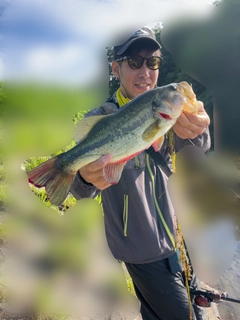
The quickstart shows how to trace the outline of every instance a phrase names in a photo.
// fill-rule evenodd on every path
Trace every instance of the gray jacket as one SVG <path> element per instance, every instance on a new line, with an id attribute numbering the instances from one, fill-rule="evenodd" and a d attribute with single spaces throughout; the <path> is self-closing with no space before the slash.
<path id="1" fill-rule="evenodd" d="M 120 181 L 116 184 L 106 189 L 101 192 L 106 236 L 109 247 L 112 253 L 116 259 L 130 263 L 149 263 L 169 257 L 174 251 L 173 241 L 175 232 L 174 219 L 174 210 L 167 189 L 167 177 L 159 166 L 151 159 L 147 153 L 143 152 L 126 163 Z M 97 196 L 100 192 L 96 187 L 84 181 L 78 173 L 71 188 L 71 192 L 76 199 L 88 198 Z M 86 116 L 108 114 L 116 111 L 119 107 L 115 95 L 104 104 L 99 108 L 91 110 Z M 195 145 L 201 147 L 205 153 L 210 147 L 210 139 L 208 129 L 203 134 L 192 140 Z M 169 152 L 168 140 L 166 138 L 160 152 L 167 163 L 171 167 L 171 158 Z M 191 144 L 189 139 L 184 140 L 175 135 L 175 148 L 177 152 L 184 146 Z"/>

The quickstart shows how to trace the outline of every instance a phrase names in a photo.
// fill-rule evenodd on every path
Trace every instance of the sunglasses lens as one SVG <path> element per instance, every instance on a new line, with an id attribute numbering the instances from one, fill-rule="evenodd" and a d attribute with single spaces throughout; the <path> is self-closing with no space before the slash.
<path id="1" fill-rule="evenodd" d="M 130 68 L 134 69 L 138 69 L 141 68 L 142 64 L 143 64 L 144 58 L 141 58 L 143 57 L 136 55 L 132 55 L 134 56 L 129 56 L 128 59 L 128 63 L 130 67 Z"/>
<path id="2" fill-rule="evenodd" d="M 160 66 L 161 59 L 158 57 L 153 56 L 149 58 L 147 62 L 148 67 L 153 70 L 157 70 Z"/>
<path id="3" fill-rule="evenodd" d="M 144 60 L 147 60 L 146 65 L 147 63 L 148 68 L 152 69 L 150 70 L 155 70 L 159 69 L 161 60 L 161 58 L 156 56 L 157 57 L 153 56 L 148 58 L 144 58 L 138 55 L 132 55 L 134 56 L 129 56 L 127 57 L 130 68 L 134 69 L 138 69 L 142 67 Z"/>

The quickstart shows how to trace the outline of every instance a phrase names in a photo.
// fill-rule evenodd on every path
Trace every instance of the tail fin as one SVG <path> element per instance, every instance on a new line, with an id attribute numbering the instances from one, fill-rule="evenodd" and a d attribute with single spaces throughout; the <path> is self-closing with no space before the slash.
<path id="1" fill-rule="evenodd" d="M 74 179 L 75 174 L 71 175 L 63 171 L 56 166 L 57 157 L 55 157 L 49 160 L 48 160 L 32 170 L 27 174 L 29 183 L 33 184 L 37 187 L 45 187 L 48 197 L 51 203 L 57 206 L 61 205 L 63 203 L 67 196 Z"/>

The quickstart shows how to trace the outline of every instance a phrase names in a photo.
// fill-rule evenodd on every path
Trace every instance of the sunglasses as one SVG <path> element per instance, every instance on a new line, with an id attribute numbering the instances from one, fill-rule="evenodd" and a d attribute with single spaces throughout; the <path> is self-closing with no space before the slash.
<path id="1" fill-rule="evenodd" d="M 148 58 L 145 58 L 141 56 L 137 55 L 133 55 L 129 56 L 126 56 L 115 60 L 116 62 L 125 60 L 127 59 L 129 67 L 133 69 L 137 69 L 141 68 L 144 62 L 144 60 L 146 60 L 146 64 L 148 68 L 152 70 L 156 70 L 160 68 L 160 63 L 162 58 L 158 56 L 152 56 Z"/>

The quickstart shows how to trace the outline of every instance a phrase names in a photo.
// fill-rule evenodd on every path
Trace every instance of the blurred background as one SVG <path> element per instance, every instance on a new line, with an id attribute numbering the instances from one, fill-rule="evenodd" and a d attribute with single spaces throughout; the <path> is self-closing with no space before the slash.
<path id="1" fill-rule="evenodd" d="M 0 4 L 0 111 L 1 121 L 0 168 L 0 214 L 1 270 L 0 278 L 1 286 L 0 297 L 1 307 L 6 300 L 12 302 L 4 312 L 10 314 L 9 319 L 14 319 L 15 314 L 38 319 L 102 319 L 112 312 L 132 320 L 138 315 L 138 303 L 128 291 L 131 287 L 130 282 L 119 262 L 113 259 L 106 244 L 102 210 L 98 201 L 90 199 L 83 199 L 65 212 L 52 210 L 37 198 L 29 187 L 23 164 L 29 158 L 39 158 L 49 156 L 64 149 L 72 143 L 76 119 L 80 117 L 81 113 L 101 105 L 119 86 L 111 71 L 112 46 L 117 45 L 122 33 L 131 33 L 145 25 L 152 27 L 158 38 L 161 30 L 174 13 L 179 12 L 187 13 L 198 6 L 200 15 L 206 15 L 214 4 L 210 1 L 167 1 L 151 0 L 147 2 L 139 0 L 103 1 L 99 0 L 79 1 L 12 1 L 2 0 Z M 163 58 L 158 85 L 185 80 L 192 84 L 199 100 L 203 101 L 208 112 L 212 118 L 212 99 L 211 92 L 184 73 L 176 66 L 168 52 L 163 49 Z M 213 138 L 213 125 L 210 132 Z"/>

